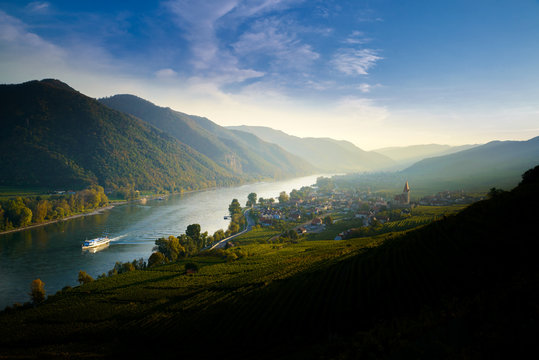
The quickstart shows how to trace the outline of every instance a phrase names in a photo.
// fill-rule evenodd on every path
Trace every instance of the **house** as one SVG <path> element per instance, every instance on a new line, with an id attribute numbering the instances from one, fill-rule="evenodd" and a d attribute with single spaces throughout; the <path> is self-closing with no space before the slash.
<path id="1" fill-rule="evenodd" d="M 312 225 L 319 226 L 323 224 L 323 222 L 321 218 L 316 218 L 311 221 L 311 223 Z"/>
<path id="2" fill-rule="evenodd" d="M 305 227 L 300 227 L 296 230 L 298 234 L 298 235 L 302 235 L 306 233 L 307 231 Z"/>

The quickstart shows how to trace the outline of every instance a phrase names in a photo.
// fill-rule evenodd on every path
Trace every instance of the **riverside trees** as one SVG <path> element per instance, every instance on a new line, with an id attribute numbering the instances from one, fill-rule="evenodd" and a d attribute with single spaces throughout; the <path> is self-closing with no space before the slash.
<path id="1" fill-rule="evenodd" d="M 9 230 L 34 224 L 38 224 L 46 221 L 64 218 L 66 216 L 97 208 L 106 205 L 109 201 L 104 192 L 103 186 L 93 185 L 90 188 L 67 195 L 53 195 L 43 198 L 39 196 L 33 197 L 17 197 L 13 199 L 0 201 L 0 231 L 5 230 Z"/>

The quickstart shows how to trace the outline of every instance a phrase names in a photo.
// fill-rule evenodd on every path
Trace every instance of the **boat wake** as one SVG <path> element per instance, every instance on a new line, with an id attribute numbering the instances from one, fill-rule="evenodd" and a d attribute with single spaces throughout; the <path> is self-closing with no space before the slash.
<path id="1" fill-rule="evenodd" d="M 110 241 L 113 242 L 121 239 L 127 236 L 129 234 L 125 234 L 112 238 L 110 238 Z"/>

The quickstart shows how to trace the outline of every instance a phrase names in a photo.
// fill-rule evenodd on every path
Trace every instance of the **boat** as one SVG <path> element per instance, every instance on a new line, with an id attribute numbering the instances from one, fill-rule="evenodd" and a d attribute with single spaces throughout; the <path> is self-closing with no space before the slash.
<path id="1" fill-rule="evenodd" d="M 82 250 L 88 250 L 95 249 L 100 247 L 104 247 L 109 245 L 110 240 L 106 235 L 105 237 L 101 237 L 89 240 L 85 240 L 82 246 Z"/>

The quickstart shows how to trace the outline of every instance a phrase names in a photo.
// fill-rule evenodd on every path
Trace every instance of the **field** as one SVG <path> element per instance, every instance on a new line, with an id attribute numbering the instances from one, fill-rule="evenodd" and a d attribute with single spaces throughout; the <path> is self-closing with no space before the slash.
<path id="1" fill-rule="evenodd" d="M 38 195 L 46 198 L 48 194 L 50 194 L 51 190 L 47 188 L 20 187 L 0 186 L 0 199 L 4 198 L 10 198 L 19 196 L 23 197 L 38 196 Z"/>

